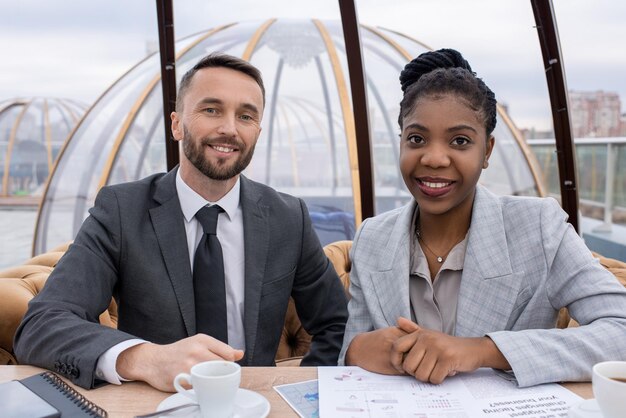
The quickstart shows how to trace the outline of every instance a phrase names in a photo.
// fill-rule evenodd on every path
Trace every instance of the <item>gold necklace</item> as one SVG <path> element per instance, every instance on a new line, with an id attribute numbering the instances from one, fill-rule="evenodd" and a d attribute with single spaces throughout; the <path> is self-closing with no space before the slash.
<path id="1" fill-rule="evenodd" d="M 445 259 L 449 253 L 456 244 L 453 244 L 447 252 L 442 256 L 437 255 L 426 243 L 421 235 L 421 234 L 420 230 L 416 227 L 415 231 L 418 239 L 425 247 L 430 253 L 436 257 L 437 262 L 442 263 Z"/>

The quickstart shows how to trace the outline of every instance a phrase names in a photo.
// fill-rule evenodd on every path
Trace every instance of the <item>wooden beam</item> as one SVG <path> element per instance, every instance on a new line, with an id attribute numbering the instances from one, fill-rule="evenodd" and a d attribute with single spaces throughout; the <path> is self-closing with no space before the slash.
<path id="1" fill-rule="evenodd" d="M 159 40 L 159 45 L 161 69 L 161 78 L 163 102 L 163 114 L 165 138 L 165 146 L 168 171 L 174 168 L 179 162 L 179 153 L 178 142 L 174 141 L 171 135 L 171 121 L 170 114 L 175 110 L 177 93 L 176 86 L 174 25 L 172 0 L 156 0 Z"/>
<path id="2" fill-rule="evenodd" d="M 367 98 L 367 91 L 363 64 L 362 49 L 360 40 L 358 19 L 354 0 L 338 0 L 339 2 L 348 65 L 356 138 L 360 189 L 361 219 L 356 219 L 357 226 L 366 218 L 374 216 L 375 212 L 375 201 L 372 160 Z"/>
<path id="3" fill-rule="evenodd" d="M 531 0 L 534 15 L 543 57 L 551 105 L 560 182 L 561 200 L 562 207 L 569 214 L 569 221 L 577 232 L 579 231 L 577 174 L 574 143 L 573 142 L 568 104 L 568 94 L 557 26 L 552 0 Z"/>

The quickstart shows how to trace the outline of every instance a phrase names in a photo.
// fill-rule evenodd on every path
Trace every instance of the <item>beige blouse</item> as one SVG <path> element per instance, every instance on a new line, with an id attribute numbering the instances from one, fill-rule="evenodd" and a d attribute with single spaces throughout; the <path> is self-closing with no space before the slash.
<path id="1" fill-rule="evenodd" d="M 444 260 L 440 269 L 435 277 L 434 284 L 431 278 L 426 257 L 419 243 L 416 232 L 411 241 L 411 254 L 409 287 L 411 311 L 411 319 L 422 327 L 454 335 L 456 320 L 457 304 L 466 249 L 468 233 L 462 241 L 455 245 Z M 415 231 L 415 227 L 418 217 L 416 209 L 412 224 L 412 231 Z"/>

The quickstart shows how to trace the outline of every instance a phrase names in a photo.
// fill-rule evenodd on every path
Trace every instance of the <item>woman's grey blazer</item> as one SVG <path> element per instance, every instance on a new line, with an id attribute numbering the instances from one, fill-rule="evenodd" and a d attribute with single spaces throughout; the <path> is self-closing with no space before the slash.
<path id="1" fill-rule="evenodd" d="M 508 360 L 520 386 L 528 386 L 546 382 L 590 380 L 592 364 L 606 360 L 626 360 L 626 291 L 613 275 L 601 266 L 572 227 L 566 221 L 567 215 L 553 198 L 499 197 L 477 185 L 458 302 L 455 335 L 460 337 L 489 336 Z M 340 360 L 343 365 L 346 349 L 356 334 L 394 325 L 399 316 L 411 318 L 409 301 L 410 225 L 416 202 L 364 221 L 355 238 L 351 254 L 352 263 L 349 314 Z M 560 307 L 568 307 L 571 316 L 581 324 L 579 328 L 554 329 Z"/>

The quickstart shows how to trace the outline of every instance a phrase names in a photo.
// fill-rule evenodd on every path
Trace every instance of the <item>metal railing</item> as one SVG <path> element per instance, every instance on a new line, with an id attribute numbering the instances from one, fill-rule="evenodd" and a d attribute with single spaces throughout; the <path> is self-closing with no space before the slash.
<path id="1" fill-rule="evenodd" d="M 616 137 L 612 138 L 586 138 L 574 139 L 578 171 L 578 181 L 580 201 L 584 206 L 601 208 L 603 211 L 603 225 L 594 230 L 599 232 L 603 231 L 610 232 L 613 223 L 626 223 L 626 137 Z M 554 139 L 534 139 L 526 141 L 536 155 L 542 170 L 545 184 L 551 196 L 559 196 L 558 173 L 556 163 L 556 152 Z M 620 213 L 619 217 L 614 215 Z"/>

